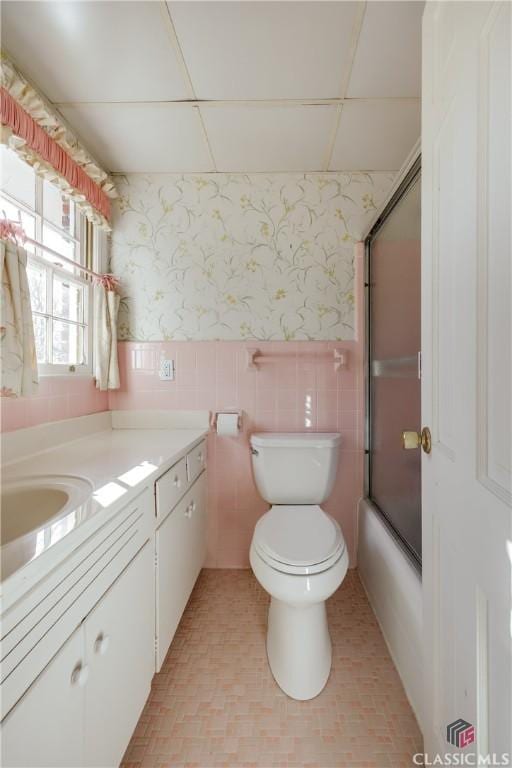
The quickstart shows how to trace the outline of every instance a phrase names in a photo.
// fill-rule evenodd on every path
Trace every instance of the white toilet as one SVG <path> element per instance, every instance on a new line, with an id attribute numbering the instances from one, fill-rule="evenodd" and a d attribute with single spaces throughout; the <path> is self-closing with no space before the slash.
<path id="1" fill-rule="evenodd" d="M 342 583 L 348 567 L 348 556 L 342 532 L 337 522 L 318 506 L 330 496 L 336 475 L 341 435 L 327 433 L 253 434 L 250 440 L 254 477 L 259 493 L 273 506 L 256 524 L 250 548 L 250 560 L 253 571 L 260 584 L 271 596 L 267 634 L 267 653 L 270 667 L 277 683 L 288 696 L 301 700 L 311 699 L 322 691 L 329 676 L 331 664 L 331 644 L 327 622 L 325 602 Z"/>

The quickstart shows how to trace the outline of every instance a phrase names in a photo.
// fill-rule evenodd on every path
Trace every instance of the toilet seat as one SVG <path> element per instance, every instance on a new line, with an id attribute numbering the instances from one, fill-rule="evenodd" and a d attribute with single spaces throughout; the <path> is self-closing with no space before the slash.
<path id="1" fill-rule="evenodd" d="M 253 539 L 253 547 L 260 557 L 271 567 L 280 572 L 295 575 L 308 575 L 322 572 L 328 569 L 338 561 L 345 551 L 345 544 L 342 532 L 336 521 L 316 505 L 278 505 L 271 508 L 258 522 L 255 528 Z"/>

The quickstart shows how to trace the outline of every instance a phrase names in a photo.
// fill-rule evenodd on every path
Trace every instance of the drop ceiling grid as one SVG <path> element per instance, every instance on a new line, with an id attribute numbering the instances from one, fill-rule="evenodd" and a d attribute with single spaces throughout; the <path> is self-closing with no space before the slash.
<path id="1" fill-rule="evenodd" d="M 160 8 L 164 23 L 169 35 L 169 39 L 179 64 L 182 75 L 186 82 L 186 86 L 189 91 L 192 100 L 197 101 L 196 95 L 188 67 L 178 38 L 168 3 L 164 0 L 160 0 Z M 204 139 L 213 169 L 216 172 L 217 166 L 200 107 L 198 104 L 195 108 L 199 118 Z"/>
<path id="2" fill-rule="evenodd" d="M 366 11 L 366 2 L 362 2 L 359 6 L 354 20 L 348 57 L 348 65 L 341 83 L 340 96 L 344 100 L 347 94 L 357 49 Z M 330 167 L 338 133 L 343 109 L 343 101 L 337 107 L 334 122 L 329 141 L 324 163 L 323 170 L 327 171 Z"/>
<path id="3" fill-rule="evenodd" d="M 382 96 L 365 92 L 361 98 L 351 80 L 355 70 L 361 87 L 368 89 L 368 75 L 358 55 L 363 41 L 366 52 L 374 43 L 377 24 L 374 10 L 367 30 L 368 7 L 376 3 L 320 3 L 320 12 L 316 3 L 298 3 L 292 18 L 287 13 L 288 3 L 265 3 L 280 24 L 288 49 L 274 54 L 293 64 L 292 42 L 295 38 L 285 24 L 298 15 L 297 32 L 299 40 L 312 42 L 305 58 L 317 64 L 317 71 L 309 74 L 303 87 L 299 75 L 291 75 L 289 67 L 274 73 L 257 47 L 261 41 L 257 26 L 269 29 L 268 17 L 261 19 L 255 3 L 221 3 L 218 12 L 228 16 L 210 25 L 206 20 L 207 38 L 225 18 L 237 30 L 237 17 L 249 18 L 254 23 L 240 27 L 240 37 L 228 37 L 224 48 L 242 46 L 246 37 L 260 58 L 240 62 L 240 70 L 248 76 L 248 82 L 236 71 L 232 82 L 221 77 L 231 55 L 221 50 L 209 72 L 205 72 L 201 56 L 207 55 L 199 45 L 190 48 L 194 14 L 216 13 L 214 3 L 176 3 L 159 0 L 160 21 L 171 56 L 166 66 L 173 66 L 172 90 L 186 94 L 186 98 L 150 99 L 144 101 L 77 99 L 58 98 L 53 102 L 69 123 L 74 126 L 103 162 L 112 172 L 155 172 L 150 148 L 140 154 L 148 167 L 139 167 L 133 156 L 134 147 L 127 138 L 123 147 L 132 157 L 121 160 L 122 141 L 117 152 L 100 134 L 119 123 L 112 110 L 125 114 L 135 107 L 146 108 L 149 117 L 160 106 L 169 125 L 173 110 L 194 110 L 201 130 L 174 131 L 173 139 L 183 144 L 183 153 L 166 148 L 164 132 L 153 131 L 162 145 L 151 147 L 154 155 L 162 154 L 162 171 L 197 172 L 262 172 L 360 170 L 397 170 L 419 134 L 419 124 L 410 115 L 419 108 L 419 98 L 415 94 Z M 359 168 L 350 167 L 351 147 L 343 145 L 344 138 L 358 142 L 357 117 L 388 115 L 394 112 L 398 125 L 405 114 L 405 128 L 398 137 L 404 146 L 387 151 L 383 141 L 377 141 L 379 150 L 367 154 L 376 159 L 371 168 L 365 160 L 364 149 L 353 152 Z M 311 88 L 316 79 L 318 91 L 322 90 L 327 60 L 331 62 L 333 71 L 329 73 L 330 90 L 337 81 L 337 93 L 299 98 L 293 90 Z M 325 18 L 347 20 L 346 28 L 333 32 L 325 27 Z M 254 98 L 268 96 L 268 91 L 258 93 L 260 70 L 263 83 L 268 79 L 271 98 Z M 413 29 L 417 12 L 408 10 L 406 29 Z M 402 14 L 399 7 L 411 4 L 389 2 L 390 14 Z M 216 98 L 222 95 L 241 96 L 246 94 L 238 89 L 249 88 L 251 98 Z M 283 81 L 292 89 L 275 98 Z M 374 141 L 366 126 L 362 132 L 368 145 Z M 388 119 L 388 135 L 394 142 L 393 120 Z M 205 89 L 205 82 L 213 83 L 214 99 Z M 392 56 L 386 66 L 391 73 L 396 63 Z M 180 166 L 175 159 L 176 153 L 188 160 Z M 319 43 L 324 32 L 327 43 L 322 48 Z M 162 40 L 159 36 L 159 55 L 162 63 Z M 136 121 L 131 120 L 127 133 L 134 130 Z M 163 85 L 152 84 L 153 93 Z M 334 45 L 339 36 L 345 44 Z M 187 40 L 186 28 L 187 13 L 189 28 Z M 196 156 L 199 162 L 195 167 L 192 158 Z M 316 55 L 322 49 L 321 61 Z"/>

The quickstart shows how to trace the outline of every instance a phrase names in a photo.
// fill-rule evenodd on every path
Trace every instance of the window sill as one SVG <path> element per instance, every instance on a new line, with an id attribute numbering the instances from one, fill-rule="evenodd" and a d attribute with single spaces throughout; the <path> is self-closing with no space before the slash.
<path id="1" fill-rule="evenodd" d="M 57 368 L 53 369 L 49 368 L 39 368 L 38 374 L 40 379 L 45 378 L 53 377 L 75 379 L 79 378 L 82 379 L 95 379 L 91 371 L 86 369 L 79 370 L 72 372 L 66 369 L 60 370 Z"/>

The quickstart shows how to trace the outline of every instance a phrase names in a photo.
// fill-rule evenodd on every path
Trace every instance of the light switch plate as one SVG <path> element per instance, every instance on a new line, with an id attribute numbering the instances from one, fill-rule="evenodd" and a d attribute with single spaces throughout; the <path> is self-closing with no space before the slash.
<path id="1" fill-rule="evenodd" d="M 159 379 L 162 380 L 172 381 L 175 377 L 175 371 L 174 360 L 170 359 L 162 359 L 160 363 L 159 375 Z"/>

